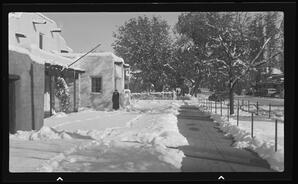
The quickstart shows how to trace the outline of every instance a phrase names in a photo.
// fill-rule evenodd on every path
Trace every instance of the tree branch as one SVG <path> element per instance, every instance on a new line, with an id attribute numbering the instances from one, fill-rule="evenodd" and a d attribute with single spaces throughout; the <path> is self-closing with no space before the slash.
<path id="1" fill-rule="evenodd" d="M 262 65 L 270 62 L 271 60 L 272 59 L 278 55 L 282 53 L 281 52 L 277 52 L 279 53 L 276 53 L 269 58 L 265 60 L 260 61 L 262 62 L 256 63 L 253 65 L 251 66 L 255 67 L 258 67 Z"/>

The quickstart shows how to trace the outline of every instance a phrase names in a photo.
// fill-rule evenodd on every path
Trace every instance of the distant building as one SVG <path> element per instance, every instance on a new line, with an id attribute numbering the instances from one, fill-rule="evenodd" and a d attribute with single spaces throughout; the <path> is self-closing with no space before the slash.
<path id="1" fill-rule="evenodd" d="M 39 13 L 9 13 L 9 53 L 8 57 L 9 75 L 9 122 L 10 132 L 13 133 L 18 130 L 39 130 L 43 125 L 43 118 L 52 114 L 57 100 L 55 96 L 56 80 L 58 76 L 61 76 L 76 87 L 72 95 L 73 110 L 75 111 L 77 108 L 78 95 L 76 82 L 83 70 L 76 68 L 64 68 L 74 61 L 70 59 L 60 56 L 59 53 L 68 53 L 73 51 L 67 46 L 65 41 L 60 34 L 61 29 L 57 27 L 56 23 L 52 20 Z M 56 107 L 58 107 L 57 102 Z"/>
<path id="2" fill-rule="evenodd" d="M 262 80 L 261 80 L 253 86 L 256 89 L 258 89 L 256 95 L 261 96 L 281 97 L 284 97 L 284 75 L 282 71 L 280 69 L 271 67 L 267 67 L 263 69 L 267 71 L 264 71 L 262 74 Z"/>
<path id="3" fill-rule="evenodd" d="M 129 65 L 125 63 L 123 59 L 117 56 L 110 52 L 104 52 L 102 53 L 91 53 L 81 59 L 75 66 L 83 69 L 85 73 L 81 75 L 80 82 L 80 106 L 85 107 L 89 107 L 94 108 L 99 110 L 108 109 L 112 109 L 112 94 L 116 88 L 120 94 L 120 106 L 123 107 L 129 104 L 130 95 L 129 84 Z M 80 57 L 83 54 L 68 53 L 64 53 L 63 56 L 70 58 L 74 60 Z"/>

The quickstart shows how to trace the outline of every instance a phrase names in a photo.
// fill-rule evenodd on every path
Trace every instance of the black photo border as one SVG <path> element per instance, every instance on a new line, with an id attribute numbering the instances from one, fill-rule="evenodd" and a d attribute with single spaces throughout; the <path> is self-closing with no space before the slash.
<path id="1" fill-rule="evenodd" d="M 201 3 L 197 2 L 183 3 L 154 3 L 149 3 L 50 3 L 30 3 L 32 4 L 18 3 L 10 4 L 8 3 L 2 4 L 2 60 L 1 64 L 2 80 L 2 100 L 1 122 L 2 130 L 2 163 L 1 167 L 2 173 L 2 182 L 56 182 L 57 177 L 62 177 L 65 182 L 96 182 L 119 181 L 217 181 L 219 176 L 224 176 L 226 181 L 288 181 L 292 181 L 294 174 L 293 156 L 294 152 L 294 133 L 294 85 L 295 61 L 296 55 L 295 51 L 296 25 L 296 3 L 290 3 L 274 2 L 270 3 L 246 2 L 233 2 L 227 3 L 211 2 Z M 285 25 L 284 29 L 285 35 L 284 59 L 285 63 L 285 126 L 285 171 L 272 173 L 266 172 L 206 172 L 156 173 L 74 173 L 10 173 L 8 169 L 9 167 L 9 146 L 8 101 L 8 13 L 11 12 L 103 12 L 189 12 L 191 11 L 283 11 L 284 15 Z"/>

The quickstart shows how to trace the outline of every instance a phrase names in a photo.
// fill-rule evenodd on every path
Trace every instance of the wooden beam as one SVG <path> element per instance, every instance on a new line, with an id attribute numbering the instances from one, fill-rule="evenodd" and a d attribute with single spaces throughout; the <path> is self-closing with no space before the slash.
<path id="1" fill-rule="evenodd" d="M 52 77 L 50 74 L 49 79 L 49 83 L 50 97 L 50 116 L 52 116 L 53 112 L 52 111 L 53 105 L 52 100 L 53 102 L 53 96 L 52 89 L 53 91 L 52 86 Z"/>
<path id="2" fill-rule="evenodd" d="M 33 63 L 31 63 L 30 73 L 31 77 L 31 111 L 32 115 L 31 113 L 32 119 L 32 130 L 35 130 L 36 129 L 35 124 L 35 106 L 34 102 L 35 104 L 34 98 L 35 100 L 34 95 L 34 73 L 33 69 L 34 69 Z"/>
<path id="3" fill-rule="evenodd" d="M 20 76 L 11 74 L 9 74 L 9 80 L 19 80 L 20 78 Z"/>
<path id="4" fill-rule="evenodd" d="M 80 105 L 80 98 L 81 100 L 80 95 L 80 80 L 81 76 L 80 78 L 81 74 L 79 72 L 78 75 L 78 105 L 77 109 L 79 109 Z"/>
<path id="5" fill-rule="evenodd" d="M 73 93 L 74 91 L 73 98 L 74 108 L 74 112 L 77 112 L 76 97 L 76 76 L 74 73 L 73 82 Z"/>

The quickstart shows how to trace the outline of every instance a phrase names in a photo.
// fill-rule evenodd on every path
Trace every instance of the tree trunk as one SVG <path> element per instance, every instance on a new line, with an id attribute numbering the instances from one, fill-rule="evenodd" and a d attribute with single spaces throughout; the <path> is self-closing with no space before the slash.
<path id="1" fill-rule="evenodd" d="M 232 87 L 230 87 L 229 92 L 229 102 L 230 106 L 229 104 L 230 110 L 230 115 L 234 114 L 234 88 Z"/>
<path id="2" fill-rule="evenodd" d="M 230 66 L 229 69 L 229 87 L 228 85 L 229 89 L 229 103 L 230 105 L 229 104 L 230 111 L 229 109 L 230 115 L 234 114 L 234 85 L 232 83 L 232 76 L 233 78 L 232 69 L 232 65 L 231 67 L 232 62 L 230 62 L 229 65 Z"/>
<path id="3" fill-rule="evenodd" d="M 200 82 L 196 81 L 194 87 L 194 93 L 195 97 L 197 97 L 198 91 L 199 86 Z"/>

